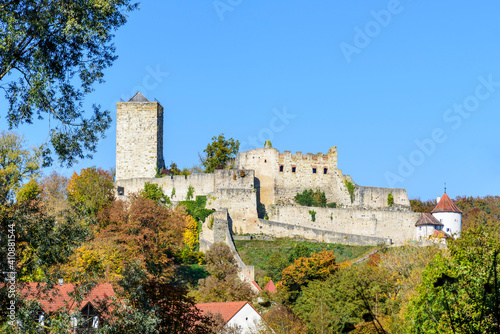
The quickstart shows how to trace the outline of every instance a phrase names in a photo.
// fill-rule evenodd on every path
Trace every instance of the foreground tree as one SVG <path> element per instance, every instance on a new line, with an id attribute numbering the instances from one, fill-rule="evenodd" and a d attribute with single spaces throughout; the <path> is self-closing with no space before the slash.
<path id="1" fill-rule="evenodd" d="M 112 201 L 114 196 L 114 184 L 111 173 L 100 168 L 90 167 L 91 168 L 82 169 L 79 176 L 75 171 L 67 186 L 67 190 L 70 202 L 74 207 L 82 213 L 94 216 L 95 215 Z"/>
<path id="2" fill-rule="evenodd" d="M 207 265 L 207 271 L 212 275 L 207 278 L 200 280 L 200 285 L 197 294 L 198 302 L 219 302 L 234 301 L 251 300 L 254 295 L 248 283 L 241 281 L 237 275 L 238 269 L 236 262 L 232 253 L 228 246 L 224 244 L 216 243 L 206 253 L 205 258 Z"/>
<path id="3" fill-rule="evenodd" d="M 31 179 L 36 179 L 39 175 L 39 173 L 42 163 L 40 150 L 27 148 L 23 138 L 15 133 L 3 131 L 0 134 L 0 206 L 5 205 L 8 201 L 13 200 L 16 193 L 21 187 L 24 181 Z"/>
<path id="4" fill-rule="evenodd" d="M 235 158 L 239 150 L 239 141 L 230 138 L 226 140 L 224 134 L 221 134 L 217 137 L 212 137 L 212 143 L 208 144 L 206 149 L 204 151 L 207 157 L 201 158 L 202 164 L 205 168 L 205 173 L 212 173 L 216 169 L 224 169 L 228 162 Z"/>
<path id="5" fill-rule="evenodd" d="M 103 82 L 103 72 L 117 58 L 112 40 L 114 31 L 128 20 L 125 14 L 138 6 L 126 0 L 95 1 L 91 0 L 75 1 L 23 0 L 19 1 L 2 1 L 0 7 L 0 85 L 8 102 L 7 120 L 11 129 L 25 123 L 31 124 L 37 118 L 51 118 L 50 142 L 61 163 L 69 165 L 95 151 L 98 140 L 109 127 L 111 120 L 109 112 L 101 110 L 100 106 L 93 105 L 91 112 L 85 112 L 83 104 L 85 96 L 93 91 L 93 84 Z"/>

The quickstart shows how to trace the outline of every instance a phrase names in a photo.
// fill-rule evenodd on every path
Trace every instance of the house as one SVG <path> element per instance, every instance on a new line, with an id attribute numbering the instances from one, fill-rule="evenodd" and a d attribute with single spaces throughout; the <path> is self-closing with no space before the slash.
<path id="1" fill-rule="evenodd" d="M 462 213 L 445 192 L 442 197 L 438 197 L 436 207 L 432 210 L 431 214 L 424 212 L 415 224 L 417 231 L 417 239 L 420 240 L 430 237 L 444 239 L 453 236 L 457 237 L 460 236 L 462 221 Z"/>
<path id="2" fill-rule="evenodd" d="M 115 296 L 113 288 L 111 284 L 98 284 L 85 296 L 81 302 L 76 302 L 70 295 L 75 292 L 76 284 L 65 284 L 61 282 L 49 290 L 46 283 L 28 283 L 24 286 L 20 286 L 19 293 L 27 300 L 37 300 L 40 304 L 41 308 L 36 319 L 43 326 L 45 319 L 45 315 L 58 311 L 75 312 L 79 311 L 81 315 L 80 321 L 75 316 L 72 320 L 73 326 L 77 333 L 84 330 L 95 329 L 99 327 L 99 317 L 96 310 L 97 303 L 106 301 Z"/>
<path id="3" fill-rule="evenodd" d="M 225 323 L 224 327 L 228 327 L 237 326 L 241 327 L 241 333 L 245 334 L 255 330 L 256 326 L 262 321 L 262 317 L 258 311 L 247 301 L 242 301 L 238 302 L 205 303 L 203 303 L 194 305 L 205 315 L 209 314 L 209 313 L 214 315 L 219 314 L 221 315 Z"/>
<path id="4" fill-rule="evenodd" d="M 420 240 L 428 238 L 430 236 L 434 236 L 435 232 L 443 230 L 444 224 L 438 220 L 431 214 L 427 213 L 423 213 L 420 219 L 416 222 L 415 226 L 417 227 L 417 239 Z"/>

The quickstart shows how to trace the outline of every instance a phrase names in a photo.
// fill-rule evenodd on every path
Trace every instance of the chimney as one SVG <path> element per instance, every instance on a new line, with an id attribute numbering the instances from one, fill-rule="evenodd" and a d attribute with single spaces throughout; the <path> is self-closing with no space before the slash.
<path id="1" fill-rule="evenodd" d="M 63 279 L 61 278 L 59 278 L 58 281 L 59 285 L 63 285 L 64 283 Z"/>
<path id="2" fill-rule="evenodd" d="M 437 202 L 438 204 L 441 198 L 439 195 L 437 198 Z"/>

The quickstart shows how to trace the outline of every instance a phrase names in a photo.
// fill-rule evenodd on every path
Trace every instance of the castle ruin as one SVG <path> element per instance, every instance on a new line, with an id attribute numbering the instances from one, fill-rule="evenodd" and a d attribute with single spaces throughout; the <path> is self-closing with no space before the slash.
<path id="1" fill-rule="evenodd" d="M 337 165 L 337 148 L 332 146 L 326 154 L 320 153 L 315 154 L 285 151 L 281 153 L 268 145 L 264 148 L 239 153 L 233 168 L 207 173 L 156 178 L 157 170 L 165 167 L 163 155 L 163 107 L 157 102 L 151 102 L 138 92 L 132 99 L 117 104 L 117 141 L 116 178 L 117 194 L 126 198 L 129 194 L 142 190 L 146 182 L 157 184 L 162 187 L 165 194 L 172 194 L 172 202 L 184 201 L 190 188 L 194 191 L 193 196 L 207 196 L 207 208 L 216 210 L 216 221 L 228 220 L 229 233 L 222 228 L 207 229 L 207 223 L 203 224 L 202 244 L 227 239 L 227 233 L 261 234 L 279 237 L 298 237 L 320 241 L 362 245 L 391 244 L 402 244 L 407 241 L 416 239 L 415 224 L 422 214 L 412 212 L 406 189 L 358 186 L 349 175 L 344 175 Z M 313 208 L 296 205 L 294 198 L 296 194 L 309 189 L 324 191 L 329 202 L 336 202 L 337 208 Z M 350 193 L 346 185 L 347 181 L 354 185 L 354 192 Z M 395 203 L 389 205 L 387 200 L 391 193 Z M 311 214 L 312 209 L 315 213 L 314 219 Z"/>

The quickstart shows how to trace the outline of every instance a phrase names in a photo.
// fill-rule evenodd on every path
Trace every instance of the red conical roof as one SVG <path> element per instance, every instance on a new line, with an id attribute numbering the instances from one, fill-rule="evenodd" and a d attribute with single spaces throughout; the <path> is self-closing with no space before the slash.
<path id="1" fill-rule="evenodd" d="M 439 202 L 433 210 L 432 213 L 447 212 L 459 213 L 461 214 L 462 213 L 458 208 L 448 196 L 445 192 Z"/>

